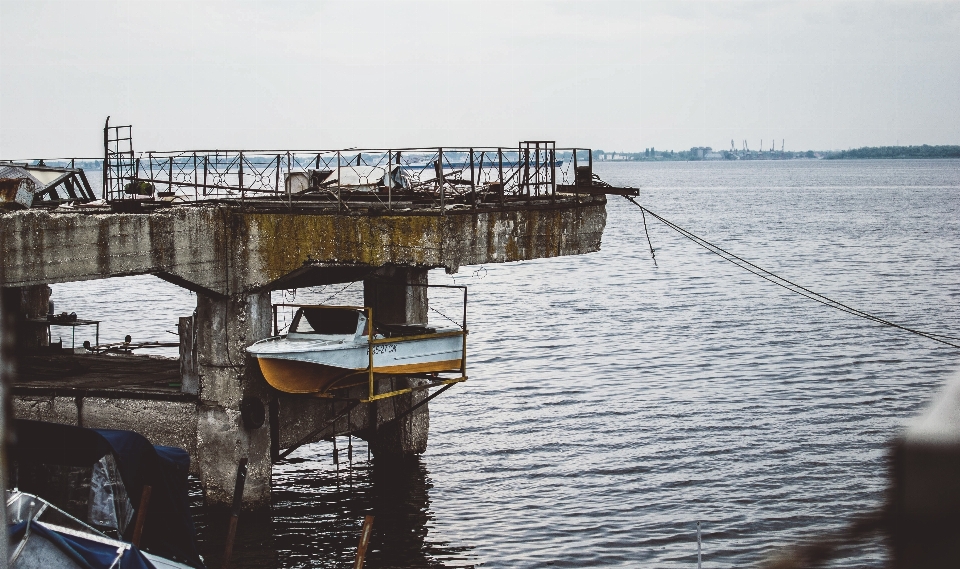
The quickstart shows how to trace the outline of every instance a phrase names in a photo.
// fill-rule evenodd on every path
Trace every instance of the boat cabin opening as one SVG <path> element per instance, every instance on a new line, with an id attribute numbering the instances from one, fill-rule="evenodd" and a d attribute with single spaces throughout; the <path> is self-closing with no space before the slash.
<path id="1" fill-rule="evenodd" d="M 346 336 L 352 336 L 356 338 L 367 335 L 367 318 L 360 309 L 349 307 L 300 307 L 295 313 L 288 332 L 295 338 L 300 334 Z M 377 337 L 389 338 L 437 333 L 437 329 L 433 327 L 418 325 L 388 324 L 377 321 L 374 315 L 374 332 Z"/>
<path id="2" fill-rule="evenodd" d="M 362 336 L 366 334 L 366 317 L 357 310 L 352 308 L 342 308 L 302 307 L 297 310 L 290 327 L 290 333 L 299 334 L 344 335 Z"/>

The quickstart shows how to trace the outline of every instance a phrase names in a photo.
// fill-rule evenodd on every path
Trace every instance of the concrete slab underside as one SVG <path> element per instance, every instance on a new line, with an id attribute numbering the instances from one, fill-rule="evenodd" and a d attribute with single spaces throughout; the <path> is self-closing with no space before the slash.
<path id="1" fill-rule="evenodd" d="M 28 210 L 0 215 L 0 239 L 4 268 L 2 286 L 27 286 L 139 274 L 156 274 L 186 287 L 198 287 L 214 294 L 231 296 L 269 287 L 273 282 L 308 263 L 378 267 L 388 265 L 429 268 L 443 267 L 452 274 L 462 265 L 503 262 L 588 253 L 599 249 L 606 216 L 604 195 L 580 199 L 560 198 L 527 205 L 474 212 L 453 210 L 445 215 L 340 215 L 244 210 L 232 205 L 182 206 L 147 214 L 87 214 Z"/>

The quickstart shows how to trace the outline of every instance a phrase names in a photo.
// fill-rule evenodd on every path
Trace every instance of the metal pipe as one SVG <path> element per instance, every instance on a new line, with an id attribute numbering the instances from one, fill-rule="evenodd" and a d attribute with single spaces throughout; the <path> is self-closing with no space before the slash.
<path id="1" fill-rule="evenodd" d="M 463 293 L 463 303 L 462 342 L 461 373 L 462 376 L 466 377 L 467 339 L 468 332 L 467 327 L 467 290 L 464 286 Z"/>
<path id="2" fill-rule="evenodd" d="M 588 151 L 588 165 L 589 171 L 588 184 L 592 186 L 592 149 L 587 149 Z"/>
<path id="3" fill-rule="evenodd" d="M 197 155 L 195 151 L 193 154 L 193 176 L 195 200 L 198 198 L 197 193 Z"/>
<path id="4" fill-rule="evenodd" d="M 109 174 L 109 146 L 108 133 L 110 116 L 108 116 L 106 120 L 103 132 L 104 150 L 104 158 L 102 174 L 102 197 L 105 201 L 109 198 L 107 194 Z"/>
<path id="5" fill-rule="evenodd" d="M 528 198 L 530 195 L 530 187 L 529 164 L 530 152 L 529 154 L 529 147 L 525 149 L 518 147 L 518 154 L 520 154 L 519 158 L 523 161 L 523 176 L 522 180 L 523 186 L 520 192 L 525 192 Z"/>
<path id="6" fill-rule="evenodd" d="M 498 148 L 499 166 L 499 183 L 500 203 L 502 207 L 504 205 L 505 193 L 504 183 L 503 176 L 503 155 L 502 148 Z"/>
<path id="7" fill-rule="evenodd" d="M 436 163 L 436 175 L 439 186 L 438 187 L 440 194 L 440 214 L 444 216 L 445 198 L 445 194 L 443 180 L 443 150 L 441 146 L 438 150 L 438 160 Z"/>
<path id="8" fill-rule="evenodd" d="M 372 515 L 366 515 L 362 527 L 361 535 L 355 560 L 353 567 L 353 569 L 363 569 L 365 556 L 370 540 L 374 518 Z"/>
<path id="9" fill-rule="evenodd" d="M 369 398 L 373 398 L 375 394 L 374 373 L 374 348 L 373 319 L 372 308 L 364 308 L 368 318 L 367 323 L 368 345 L 369 367 Z"/>
<path id="10" fill-rule="evenodd" d="M 239 178 L 238 187 L 240 188 L 241 196 L 241 202 L 244 198 L 245 194 L 244 190 L 243 175 L 243 152 L 241 151 L 238 153 L 239 157 L 239 172 L 238 176 Z"/>
<path id="11" fill-rule="evenodd" d="M 144 485 L 142 491 L 141 498 L 137 509 L 137 513 L 131 543 L 135 546 L 139 547 L 141 542 L 142 534 L 151 495 L 153 488 L 149 485 Z"/>
<path id="12" fill-rule="evenodd" d="M 551 186 L 551 193 L 554 197 L 556 194 L 556 149 L 554 144 L 554 147 L 550 149 L 550 170 Z"/>
<path id="13" fill-rule="evenodd" d="M 241 458 L 238 466 L 233 501 L 223 556 L 222 569 L 228 569 L 233 547 L 238 518 L 241 510 L 242 502 L 242 497 L 247 471 L 247 466 L 248 458 Z"/>
<path id="14" fill-rule="evenodd" d="M 534 189 L 535 195 L 539 196 L 541 178 L 542 174 L 541 169 L 540 148 L 541 144 L 538 141 L 535 146 L 535 162 Z"/>
<path id="15" fill-rule="evenodd" d="M 292 209 L 292 190 L 290 182 L 289 184 L 291 168 L 291 157 L 290 152 L 287 152 L 287 170 L 285 178 L 285 187 L 288 198 L 288 204 Z M 279 181 L 280 159 L 280 155 L 277 156 L 276 178 L 275 187 L 278 192 L 279 190 Z"/>

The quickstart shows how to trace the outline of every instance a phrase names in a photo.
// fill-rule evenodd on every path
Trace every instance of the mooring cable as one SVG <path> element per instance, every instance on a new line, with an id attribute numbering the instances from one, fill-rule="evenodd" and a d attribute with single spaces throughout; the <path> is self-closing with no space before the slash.
<path id="1" fill-rule="evenodd" d="M 953 343 L 944 339 L 959 340 L 956 337 L 918 330 L 892 322 L 883 318 L 849 306 L 820 294 L 773 273 L 721 248 L 655 213 L 637 202 L 630 196 L 623 196 L 641 210 L 642 214 L 648 213 L 668 227 L 690 240 L 727 261 L 755 275 L 794 293 L 840 311 L 884 325 L 905 331 L 956 348 L 960 348 L 960 344 Z"/>
<path id="2" fill-rule="evenodd" d="M 652 246 L 652 242 L 650 238 L 645 216 L 645 211 L 643 207 L 641 207 L 641 212 L 645 234 L 647 239 L 652 259 L 654 263 L 655 267 L 658 267 L 655 254 L 655 250 Z"/>

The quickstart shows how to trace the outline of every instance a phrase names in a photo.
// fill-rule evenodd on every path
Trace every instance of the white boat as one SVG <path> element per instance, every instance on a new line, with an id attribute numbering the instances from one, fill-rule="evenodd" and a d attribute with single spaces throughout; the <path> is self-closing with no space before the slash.
<path id="1" fill-rule="evenodd" d="M 463 371 L 465 340 L 465 331 L 459 328 L 431 328 L 420 326 L 372 325 L 368 317 L 369 309 L 358 307 L 300 306 L 295 314 L 288 333 L 262 340 L 248 347 L 247 351 L 257 358 L 266 381 L 275 388 L 286 393 L 309 394 L 323 394 L 365 374 L 415 374 Z"/>

